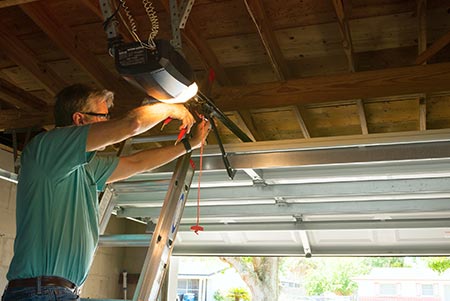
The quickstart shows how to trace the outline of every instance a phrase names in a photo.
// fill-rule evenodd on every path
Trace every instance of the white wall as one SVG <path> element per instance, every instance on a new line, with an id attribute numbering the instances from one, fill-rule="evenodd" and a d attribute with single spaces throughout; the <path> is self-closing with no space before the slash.
<path id="1" fill-rule="evenodd" d="M 13 246 L 15 234 L 15 204 L 16 184 L 0 179 L 0 294 L 2 294 L 7 282 L 6 277 L 10 261 L 13 255 Z M 10 153 L 0 149 L 0 168 L 10 171 L 13 171 L 13 155 Z"/>

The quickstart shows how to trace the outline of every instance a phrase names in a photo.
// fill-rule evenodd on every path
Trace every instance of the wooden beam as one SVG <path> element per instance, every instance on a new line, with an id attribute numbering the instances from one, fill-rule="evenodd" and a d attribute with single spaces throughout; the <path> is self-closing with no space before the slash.
<path id="1" fill-rule="evenodd" d="M 0 79 L 0 98 L 12 105 L 21 110 L 30 111 L 34 111 L 45 110 L 47 107 L 47 103 L 24 90 L 1 78 Z"/>
<path id="2" fill-rule="evenodd" d="M 420 54 L 427 49 L 427 24 L 426 13 L 427 1 L 425 0 L 416 0 L 417 11 L 418 27 L 418 54 Z"/>
<path id="3" fill-rule="evenodd" d="M 353 48 L 351 35 L 348 20 L 348 10 L 345 9 L 344 4 L 345 0 L 332 0 L 333 3 L 338 22 L 341 35 L 342 39 L 343 46 L 348 62 L 350 72 L 354 72 L 355 70 L 354 50 Z"/>
<path id="4" fill-rule="evenodd" d="M 109 71 L 85 45 L 77 38 L 77 34 L 73 32 L 66 24 L 55 19 L 53 14 L 50 11 L 45 1 L 42 2 L 25 4 L 20 6 L 25 13 L 52 39 L 52 41 L 56 44 L 72 59 L 76 62 L 101 86 L 116 92 L 120 98 L 128 99 L 133 92 L 128 84 L 117 75 Z"/>
<path id="5" fill-rule="evenodd" d="M 261 40 L 267 54 L 269 58 L 273 69 L 279 80 L 284 81 L 289 78 L 289 70 L 287 64 L 280 48 L 274 32 L 272 29 L 269 18 L 267 16 L 261 0 L 244 0 L 247 10 L 256 27 Z"/>
<path id="6" fill-rule="evenodd" d="M 10 129 L 18 128 L 39 127 L 46 125 L 54 124 L 53 108 L 49 107 L 44 111 L 39 111 L 27 112 L 19 110 L 0 110 L 0 131 L 4 131 Z"/>
<path id="7" fill-rule="evenodd" d="M 22 4 L 38 1 L 39 0 L 0 0 L 0 8 L 3 8 L 12 6 L 16 6 Z"/>
<path id="8" fill-rule="evenodd" d="M 398 68 L 333 75 L 328 76 L 297 79 L 284 82 L 269 83 L 230 87 L 223 87 L 215 91 L 214 99 L 218 107 L 225 111 L 276 107 L 303 104 L 378 97 L 393 96 L 406 94 L 444 92 L 450 90 L 450 63 L 433 64 Z"/>
<path id="9" fill-rule="evenodd" d="M 81 0 L 81 2 L 84 5 L 96 15 L 98 16 L 100 20 L 104 21 L 104 17 L 100 7 L 99 1 L 97 0 Z M 117 26 L 118 33 L 121 35 L 124 41 L 129 42 L 134 41 L 131 36 L 129 32 L 124 30 L 125 26 L 126 25 L 120 24 L 123 26 Z M 124 23 L 121 21 L 123 21 L 119 16 L 115 19 L 119 22 Z M 105 40 L 106 38 L 106 32 L 105 34 Z"/>
<path id="10" fill-rule="evenodd" d="M 231 82 L 224 68 L 222 67 L 213 51 L 208 45 L 207 41 L 201 36 L 200 31 L 198 27 L 192 17 L 190 16 L 184 30 L 181 31 L 182 37 L 185 38 L 192 48 L 198 53 L 200 58 L 205 66 L 205 70 L 212 68 L 216 75 L 218 82 L 222 85 L 230 85 Z M 164 7 L 169 17 L 170 15 L 170 9 L 168 0 L 159 0 Z"/>
<path id="11" fill-rule="evenodd" d="M 207 42 L 204 38 L 200 36 L 199 31 L 193 20 L 192 21 L 192 15 L 188 20 L 188 22 L 185 28 L 182 32 L 182 36 L 186 39 L 192 48 L 198 53 L 200 58 L 208 71 L 209 67 L 213 69 L 216 75 L 217 81 L 222 85 L 229 86 L 231 82 L 225 70 L 220 63 L 212 50 L 209 46 Z"/>
<path id="12" fill-rule="evenodd" d="M 18 65 L 29 71 L 36 80 L 41 83 L 44 89 L 52 95 L 54 95 L 66 86 L 66 84 L 63 79 L 58 76 L 47 64 L 38 60 L 35 55 L 20 39 L 6 32 L 3 27 L 0 31 L 0 45 L 2 52 Z"/>
<path id="13" fill-rule="evenodd" d="M 253 131 L 255 131 L 255 129 L 251 130 L 250 129 L 247 124 L 247 123 L 244 119 L 239 111 L 234 111 L 236 112 L 233 112 L 236 117 L 237 120 L 236 125 L 250 138 L 253 142 L 257 141 L 254 135 L 253 136 Z M 254 126 L 253 123 L 252 126 Z"/>
<path id="14" fill-rule="evenodd" d="M 300 126 L 303 136 L 307 139 L 311 138 L 311 137 L 306 124 L 302 115 L 303 115 L 301 111 L 304 111 L 299 108 L 295 106 L 292 107 L 297 120 Z"/>
<path id="15" fill-rule="evenodd" d="M 367 135 L 368 133 L 368 128 L 365 111 L 363 99 L 359 99 L 355 101 L 357 102 L 356 103 L 361 126 L 361 130 L 363 135 Z"/>
<path id="16" fill-rule="evenodd" d="M 425 94 L 424 96 L 419 98 L 419 129 L 420 131 L 424 131 L 427 129 L 426 124 L 426 106 L 427 100 Z"/>
<path id="17" fill-rule="evenodd" d="M 446 33 L 446 34 L 436 41 L 429 47 L 419 55 L 416 59 L 415 63 L 419 65 L 427 61 L 433 56 L 450 43 L 450 31 Z"/>
<path id="18" fill-rule="evenodd" d="M 248 110 L 241 110 L 237 111 L 239 117 L 243 122 L 251 135 L 248 136 L 254 141 L 261 141 L 265 140 L 263 135 L 258 131 L 255 125 L 250 111 Z"/>

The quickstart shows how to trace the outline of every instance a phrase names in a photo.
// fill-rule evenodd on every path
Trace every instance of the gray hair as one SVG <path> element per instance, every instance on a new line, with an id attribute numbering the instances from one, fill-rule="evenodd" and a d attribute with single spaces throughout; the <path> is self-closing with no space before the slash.
<path id="1" fill-rule="evenodd" d="M 114 93 L 107 90 L 98 90 L 82 84 L 75 84 L 65 88 L 58 93 L 55 98 L 54 116 L 55 120 L 55 124 L 57 127 L 73 125 L 72 117 L 74 113 L 88 110 L 92 106 L 93 102 L 106 102 L 108 107 L 109 108 L 113 106 Z"/>

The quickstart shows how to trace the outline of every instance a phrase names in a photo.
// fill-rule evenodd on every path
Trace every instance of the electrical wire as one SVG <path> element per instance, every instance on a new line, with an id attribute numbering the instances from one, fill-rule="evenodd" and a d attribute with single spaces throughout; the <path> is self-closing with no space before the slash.
<path id="1" fill-rule="evenodd" d="M 127 4 L 126 5 L 126 0 L 119 0 L 128 21 L 126 22 L 124 17 L 119 13 L 120 16 L 127 29 L 132 36 L 134 40 L 140 43 L 142 47 L 147 48 L 152 50 L 156 48 L 156 44 L 155 44 L 154 40 L 159 30 L 159 23 L 155 8 L 154 7 L 152 2 L 148 0 L 142 0 L 143 5 L 151 24 L 151 30 L 148 37 L 147 42 L 143 42 L 139 37 L 137 31 L 138 31 L 136 22 Z M 127 23 L 130 25 L 128 27 Z"/>

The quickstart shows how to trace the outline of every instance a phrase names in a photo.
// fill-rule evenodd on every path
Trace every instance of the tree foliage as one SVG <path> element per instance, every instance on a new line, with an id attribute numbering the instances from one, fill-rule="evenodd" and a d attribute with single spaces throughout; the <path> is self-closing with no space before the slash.
<path id="1" fill-rule="evenodd" d="M 231 258 L 220 258 L 235 268 L 249 288 L 252 296 L 252 300 L 265 301 L 269 301 L 278 300 L 280 279 L 279 276 L 288 281 L 295 282 L 303 284 L 308 295 L 323 295 L 327 293 L 332 293 L 338 295 L 348 296 L 357 292 L 357 283 L 352 279 L 357 276 L 369 273 L 373 267 L 406 267 L 404 258 L 392 257 L 348 258 L 296 258 L 292 257 L 288 258 L 262 257 L 233 257 Z M 440 262 L 437 266 L 443 271 L 450 267 L 450 259 L 446 258 L 447 261 Z M 437 260 L 432 263 L 436 264 Z"/>
<path id="2" fill-rule="evenodd" d="M 251 301 L 250 296 L 248 291 L 244 288 L 230 288 L 227 293 L 224 293 L 219 290 L 215 292 L 213 297 L 215 301 Z"/>
<path id="3" fill-rule="evenodd" d="M 277 300 L 279 291 L 278 286 L 278 263 L 279 261 L 277 257 L 221 257 L 220 259 L 228 263 L 235 268 L 249 288 L 252 296 L 252 300 L 265 301 L 270 301 Z"/>
<path id="4" fill-rule="evenodd" d="M 345 296 L 352 295 L 357 289 L 357 283 L 351 279 L 354 277 L 368 272 L 368 267 L 363 264 L 363 260 L 358 258 L 341 258 L 339 259 L 325 258 L 314 260 L 315 268 L 310 271 L 305 277 L 305 287 L 308 295 L 322 295 L 327 292 Z"/>
<path id="5" fill-rule="evenodd" d="M 436 272 L 437 272 L 440 274 L 444 272 L 448 269 L 450 268 L 450 258 L 448 257 L 430 257 L 425 259 L 429 268 Z"/>

